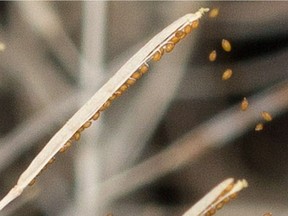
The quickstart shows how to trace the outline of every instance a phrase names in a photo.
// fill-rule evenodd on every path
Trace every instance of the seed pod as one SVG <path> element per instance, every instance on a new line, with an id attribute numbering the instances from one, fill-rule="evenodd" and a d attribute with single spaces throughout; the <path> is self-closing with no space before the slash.
<path id="1" fill-rule="evenodd" d="M 272 117 L 271 114 L 265 111 L 261 112 L 261 114 L 262 118 L 266 121 L 272 121 Z"/>
<path id="2" fill-rule="evenodd" d="M 244 97 L 241 103 L 241 110 L 243 111 L 247 110 L 247 109 L 249 105 L 248 101 L 246 97 Z"/>
<path id="3" fill-rule="evenodd" d="M 219 8 L 213 8 L 209 13 L 209 17 L 212 18 L 214 18 L 218 16 L 219 12 Z"/>
<path id="4" fill-rule="evenodd" d="M 258 123 L 255 128 L 255 131 L 259 131 L 263 130 L 264 127 L 263 123 Z"/>
<path id="5" fill-rule="evenodd" d="M 231 79 L 231 77 L 233 73 L 231 69 L 226 69 L 222 75 L 222 80 L 228 80 L 230 77 Z"/>
<path id="6" fill-rule="evenodd" d="M 216 50 L 213 50 L 209 55 L 209 61 L 213 62 L 214 61 L 216 60 L 217 55 Z"/>
<path id="7" fill-rule="evenodd" d="M 232 48 L 231 44 L 228 40 L 224 39 L 222 39 L 222 47 L 224 51 L 229 52 L 233 49 Z"/>

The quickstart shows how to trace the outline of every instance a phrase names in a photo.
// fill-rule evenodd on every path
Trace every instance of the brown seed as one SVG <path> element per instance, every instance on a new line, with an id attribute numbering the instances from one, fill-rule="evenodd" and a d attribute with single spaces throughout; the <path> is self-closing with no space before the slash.
<path id="1" fill-rule="evenodd" d="M 156 61 L 159 61 L 161 59 L 162 55 L 160 51 L 156 51 L 158 52 L 154 52 L 156 53 L 154 55 L 153 53 L 152 60 Z"/>
<path id="2" fill-rule="evenodd" d="M 186 33 L 182 31 L 177 31 L 175 34 L 176 37 L 180 39 L 183 39 L 186 35 Z"/>
<path id="3" fill-rule="evenodd" d="M 51 164 L 55 162 L 56 158 L 54 157 L 53 157 L 49 160 L 48 164 Z"/>
<path id="4" fill-rule="evenodd" d="M 222 80 L 226 80 L 230 79 L 233 73 L 231 69 L 226 69 L 222 75 Z"/>
<path id="5" fill-rule="evenodd" d="M 32 186 L 36 183 L 36 178 L 34 178 L 34 180 L 33 178 L 29 184 L 27 185 Z"/>
<path id="6" fill-rule="evenodd" d="M 129 77 L 125 84 L 129 86 L 131 86 L 135 84 L 137 80 L 133 78 L 130 77 L 130 79 Z"/>
<path id="7" fill-rule="evenodd" d="M 83 124 L 83 128 L 85 128 L 85 129 L 90 127 L 92 124 L 92 122 L 91 121 L 87 121 L 87 122 Z"/>
<path id="8" fill-rule="evenodd" d="M 249 105 L 248 101 L 246 97 L 244 97 L 241 103 L 241 109 L 242 111 L 246 111 Z"/>
<path id="9" fill-rule="evenodd" d="M 145 74 L 149 69 L 149 65 L 146 63 L 144 63 L 139 69 L 139 71 L 143 74 Z M 164 52 L 164 51 L 163 50 L 163 52 Z"/>
<path id="10" fill-rule="evenodd" d="M 174 43 L 169 42 L 169 44 L 168 42 L 165 46 L 165 50 L 167 53 L 171 52 L 174 48 L 175 47 Z"/>
<path id="11" fill-rule="evenodd" d="M 70 141 L 67 141 L 64 145 L 59 151 L 61 153 L 65 152 L 72 144 L 73 143 L 69 140 Z"/>
<path id="12" fill-rule="evenodd" d="M 209 16 L 210 18 L 214 18 L 218 16 L 219 12 L 219 8 L 214 8 L 210 11 Z"/>
<path id="13" fill-rule="evenodd" d="M 258 123 L 255 128 L 255 131 L 259 131 L 263 130 L 264 127 L 263 123 Z"/>
<path id="14" fill-rule="evenodd" d="M 186 25 L 184 28 L 184 32 L 187 34 L 191 33 L 192 29 L 192 26 L 190 25 Z"/>
<path id="15" fill-rule="evenodd" d="M 209 55 L 209 61 L 213 62 L 214 61 L 216 60 L 217 55 L 216 50 L 213 50 Z"/>
<path id="16" fill-rule="evenodd" d="M 213 206 L 209 211 L 209 215 L 211 216 L 215 214 L 216 212 L 216 210 Z"/>
<path id="17" fill-rule="evenodd" d="M 265 121 L 272 121 L 272 118 L 271 114 L 265 111 L 261 112 L 261 115 Z"/>
<path id="18" fill-rule="evenodd" d="M 99 110 L 99 111 L 103 111 L 107 109 L 108 108 L 110 108 L 108 107 L 112 104 L 111 103 L 108 99 L 102 106 Z M 123 85 L 120 87 L 121 88 Z M 126 86 L 126 85 L 125 84 L 125 86 Z"/>
<path id="19" fill-rule="evenodd" d="M 170 40 L 173 44 L 177 44 L 180 40 L 181 39 L 175 36 L 170 39 Z"/>
<path id="20" fill-rule="evenodd" d="M 216 205 L 216 209 L 219 210 L 224 206 L 224 202 L 221 202 Z"/>
<path id="21" fill-rule="evenodd" d="M 140 71 L 138 71 L 134 72 L 131 76 L 131 78 L 133 78 L 137 80 L 141 78 L 142 74 Z"/>
<path id="22" fill-rule="evenodd" d="M 231 44 L 228 40 L 224 39 L 222 39 L 222 47 L 224 51 L 229 52 L 233 49 L 232 48 Z"/>
<path id="23" fill-rule="evenodd" d="M 117 90 L 123 93 L 124 92 L 128 89 L 128 86 L 124 84 Z"/>
<path id="24" fill-rule="evenodd" d="M 192 28 L 194 29 L 198 28 L 199 24 L 199 20 L 195 20 L 197 21 L 193 21 L 191 25 Z"/>
<path id="25" fill-rule="evenodd" d="M 232 194 L 228 197 L 231 199 L 236 199 L 238 197 L 238 193 L 237 192 Z"/>
<path id="26" fill-rule="evenodd" d="M 73 137 L 77 142 L 79 140 L 81 136 L 80 132 L 76 132 L 73 136 Z"/>
<path id="27" fill-rule="evenodd" d="M 98 119 L 100 116 L 100 112 L 98 110 L 92 117 L 92 118 L 94 121 Z"/>

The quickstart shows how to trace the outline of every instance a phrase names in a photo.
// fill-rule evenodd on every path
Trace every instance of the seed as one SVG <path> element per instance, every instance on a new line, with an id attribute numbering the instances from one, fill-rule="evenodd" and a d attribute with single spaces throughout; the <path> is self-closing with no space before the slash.
<path id="1" fill-rule="evenodd" d="M 190 25 L 186 25 L 184 28 L 184 32 L 187 34 L 191 33 L 192 29 L 192 26 Z"/>
<path id="2" fill-rule="evenodd" d="M 199 24 L 199 20 L 195 20 L 197 21 L 193 21 L 191 25 L 193 29 L 194 29 L 198 28 Z"/>
<path id="3" fill-rule="evenodd" d="M 85 128 L 85 129 L 90 127 L 92 123 L 91 121 L 86 121 L 88 122 L 84 123 L 83 128 Z"/>
<path id="4" fill-rule="evenodd" d="M 115 93 L 108 99 L 111 101 L 112 101 L 118 97 L 115 95 Z"/>
<path id="5" fill-rule="evenodd" d="M 209 55 L 209 61 L 213 62 L 214 61 L 216 60 L 217 55 L 216 50 L 213 50 Z"/>
<path id="6" fill-rule="evenodd" d="M 143 74 L 145 74 L 149 69 L 149 65 L 146 63 L 144 63 L 139 69 L 139 71 Z"/>
<path id="7" fill-rule="evenodd" d="M 122 94 L 122 92 L 121 91 L 117 91 L 115 92 L 114 92 L 113 96 L 115 96 L 117 98 L 121 96 Z"/>
<path id="8" fill-rule="evenodd" d="M 219 210 L 225 205 L 223 204 L 225 203 L 221 202 L 216 205 L 216 209 Z"/>
<path id="9" fill-rule="evenodd" d="M 69 140 L 70 141 L 67 141 L 64 145 L 59 151 L 60 153 L 64 153 L 72 144 L 73 143 Z M 79 132 L 79 134 L 80 134 L 80 133 Z"/>
<path id="10" fill-rule="evenodd" d="M 272 213 L 266 213 L 262 216 L 272 216 Z"/>
<path id="11" fill-rule="evenodd" d="M 141 78 L 142 74 L 140 71 L 137 71 L 133 73 L 131 77 L 132 78 L 136 79 L 137 80 Z"/>
<path id="12" fill-rule="evenodd" d="M 100 112 L 98 110 L 92 117 L 92 118 L 94 121 L 98 119 L 100 115 Z"/>
<path id="13" fill-rule="evenodd" d="M 128 86 L 124 84 L 117 90 L 123 93 L 124 92 L 128 89 Z"/>
<path id="14" fill-rule="evenodd" d="M 135 84 L 136 83 L 136 79 L 130 77 L 130 79 L 129 77 L 125 84 L 129 86 L 131 86 Z"/>
<path id="15" fill-rule="evenodd" d="M 231 44 L 228 40 L 224 39 L 222 39 L 222 47 L 224 51 L 229 52 L 230 52 L 232 48 Z"/>
<path id="16" fill-rule="evenodd" d="M 247 110 L 249 104 L 247 99 L 248 98 L 244 97 L 241 103 L 241 110 L 243 111 Z"/>
<path id="17" fill-rule="evenodd" d="M 36 178 L 34 178 L 34 180 L 33 178 L 29 184 L 27 185 L 32 186 L 35 184 L 36 180 Z"/>
<path id="18" fill-rule="evenodd" d="M 165 45 L 165 50 L 167 53 L 171 52 L 174 48 L 175 47 L 174 43 L 170 43 L 172 42 L 168 43 Z"/>
<path id="19" fill-rule="evenodd" d="M 79 140 L 81 136 L 80 132 L 76 132 L 73 136 L 73 137 L 77 142 Z"/>
<path id="20" fill-rule="evenodd" d="M 209 16 L 210 18 L 214 18 L 218 16 L 219 12 L 219 8 L 214 8 L 210 11 Z"/>
<path id="21" fill-rule="evenodd" d="M 232 194 L 228 197 L 231 199 L 234 199 L 238 197 L 238 193 L 237 192 Z"/>
<path id="22" fill-rule="evenodd" d="M 53 157 L 49 160 L 48 164 L 51 164 L 55 162 L 56 158 L 54 157 Z"/>
<path id="23" fill-rule="evenodd" d="M 99 111 L 103 111 L 107 109 L 108 108 L 110 108 L 108 107 L 112 104 L 111 103 L 108 99 L 102 106 L 99 110 Z M 122 87 L 121 85 L 120 89 Z"/>
<path id="24" fill-rule="evenodd" d="M 155 61 L 159 61 L 161 59 L 162 55 L 160 51 L 157 51 L 152 57 L 153 60 Z"/>
<path id="25" fill-rule="evenodd" d="M 180 40 L 181 39 L 175 36 L 170 39 L 170 40 L 173 44 L 177 44 Z"/>
<path id="26" fill-rule="evenodd" d="M 175 34 L 176 37 L 180 39 L 183 39 L 186 35 L 186 33 L 182 31 L 177 31 Z"/>
<path id="27" fill-rule="evenodd" d="M 261 115 L 265 121 L 272 121 L 272 118 L 271 114 L 265 111 L 261 112 Z"/>
<path id="28" fill-rule="evenodd" d="M 258 123 L 255 128 L 255 131 L 259 131 L 263 130 L 264 127 L 263 123 Z"/>
<path id="29" fill-rule="evenodd" d="M 231 69 L 226 69 L 222 75 L 222 80 L 229 80 L 227 79 L 231 78 L 232 74 L 233 73 Z"/>

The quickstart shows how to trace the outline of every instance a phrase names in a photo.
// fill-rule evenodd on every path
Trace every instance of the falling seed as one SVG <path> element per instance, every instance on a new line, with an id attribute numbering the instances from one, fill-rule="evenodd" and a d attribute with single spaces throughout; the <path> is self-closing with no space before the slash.
<path id="1" fill-rule="evenodd" d="M 4 51 L 6 48 L 5 44 L 1 42 L 0 43 L 0 51 Z"/>
<path id="2" fill-rule="evenodd" d="M 265 111 L 261 112 L 261 115 L 265 121 L 272 121 L 272 118 L 271 114 Z"/>
<path id="3" fill-rule="evenodd" d="M 272 213 L 266 213 L 262 216 L 272 216 Z"/>
<path id="4" fill-rule="evenodd" d="M 231 69 L 227 69 L 223 72 L 222 76 L 222 80 L 229 80 L 227 79 L 231 78 L 232 74 L 233 73 Z"/>
<path id="5" fill-rule="evenodd" d="M 216 50 L 213 50 L 209 55 L 209 61 L 213 62 L 214 61 L 216 60 L 217 55 Z"/>
<path id="6" fill-rule="evenodd" d="M 214 18 L 218 16 L 219 12 L 219 8 L 214 8 L 210 11 L 209 16 L 210 18 Z"/>
<path id="7" fill-rule="evenodd" d="M 233 49 L 232 48 L 231 44 L 228 40 L 224 39 L 222 39 L 222 47 L 224 51 L 229 52 Z"/>
<path id="8" fill-rule="evenodd" d="M 264 127 L 263 123 L 258 123 L 255 128 L 255 131 L 259 131 L 263 130 Z"/>
<path id="9" fill-rule="evenodd" d="M 241 103 L 241 110 L 243 111 L 247 110 L 247 109 L 249 105 L 248 101 L 246 97 L 244 97 Z"/>

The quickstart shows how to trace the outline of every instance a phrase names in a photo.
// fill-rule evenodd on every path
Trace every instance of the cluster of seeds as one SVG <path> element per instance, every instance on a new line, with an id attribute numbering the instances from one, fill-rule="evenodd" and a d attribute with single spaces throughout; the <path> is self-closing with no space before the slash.
<path id="1" fill-rule="evenodd" d="M 209 207 L 206 211 L 204 215 L 207 216 L 211 216 L 213 215 L 219 210 L 226 204 L 237 197 L 238 194 L 236 193 L 232 193 L 231 195 L 227 196 L 227 195 L 233 188 L 235 184 L 233 183 L 232 183 L 228 185 L 223 191 Z"/>
<path id="2" fill-rule="evenodd" d="M 169 53 L 173 50 L 175 46 L 181 39 L 185 38 L 188 34 L 192 32 L 192 30 L 198 28 L 199 24 L 199 20 L 197 20 L 184 26 L 179 29 L 172 35 L 161 45 L 159 47 L 156 51 L 152 53 L 151 57 L 147 59 L 147 62 L 143 63 L 126 81 L 123 85 L 115 91 L 112 95 L 102 106 L 94 115 L 77 130 L 74 134 L 64 145 L 59 151 L 59 153 L 63 153 L 71 146 L 73 141 L 78 141 L 80 138 L 83 131 L 91 126 L 93 121 L 96 121 L 100 117 L 100 113 L 104 111 L 109 108 L 111 104 L 115 99 L 119 97 L 131 86 L 135 84 L 137 80 L 141 78 L 144 74 L 148 72 L 149 68 L 148 61 L 151 60 L 155 62 L 159 61 L 165 53 Z M 54 156 L 47 164 L 39 173 L 36 177 L 37 177 L 46 169 L 48 165 L 53 163 L 56 160 Z M 30 187 L 37 181 L 35 177 L 29 184 Z"/>

